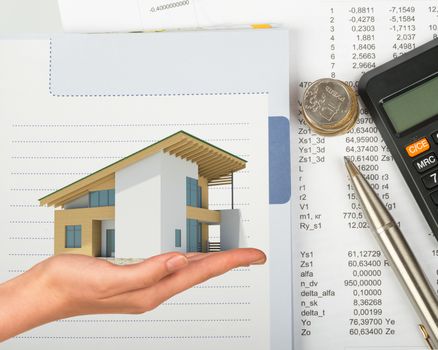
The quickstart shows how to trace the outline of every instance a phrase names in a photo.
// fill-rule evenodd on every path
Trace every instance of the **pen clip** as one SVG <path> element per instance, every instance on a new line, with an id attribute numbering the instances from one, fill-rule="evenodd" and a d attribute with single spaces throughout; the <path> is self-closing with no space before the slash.
<path id="1" fill-rule="evenodd" d="M 430 340 L 430 337 L 424 325 L 420 324 L 419 323 L 419 327 L 422 334 L 430 350 L 433 350 L 433 348 L 432 344 Z"/>

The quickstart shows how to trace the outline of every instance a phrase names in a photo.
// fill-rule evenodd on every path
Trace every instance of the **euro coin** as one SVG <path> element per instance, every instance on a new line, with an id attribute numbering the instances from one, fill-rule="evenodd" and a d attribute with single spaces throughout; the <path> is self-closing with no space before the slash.
<path id="1" fill-rule="evenodd" d="M 346 84 L 339 80 L 331 79 L 319 79 L 311 84 L 304 93 L 302 108 L 304 120 L 312 130 L 321 135 L 327 136 L 331 136 L 343 134 L 352 129 L 356 123 L 359 113 L 358 99 L 354 90 Z"/>

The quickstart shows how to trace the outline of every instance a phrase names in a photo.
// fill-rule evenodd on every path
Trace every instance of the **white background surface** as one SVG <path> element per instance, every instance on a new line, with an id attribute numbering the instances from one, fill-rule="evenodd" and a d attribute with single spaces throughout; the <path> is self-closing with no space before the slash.
<path id="1" fill-rule="evenodd" d="M 202 135 L 206 140 L 248 159 L 248 171 L 236 176 L 236 207 L 241 208 L 250 237 L 250 244 L 261 248 L 269 254 L 268 165 L 267 145 L 268 95 L 169 96 L 165 97 L 76 98 L 60 99 L 47 95 L 47 70 L 49 44 L 46 40 L 2 41 L 0 51 L 8 53 L 0 56 L 0 87 L 5 126 L 0 139 L 0 158 L 5 159 L 15 155 L 21 157 L 7 162 L 5 180 L 0 187 L 0 192 L 5 201 L 0 203 L 1 210 L 6 214 L 0 220 L 5 232 L 23 237 L 49 237 L 52 228 L 53 208 L 40 208 L 36 203 L 42 191 L 74 181 L 78 173 L 91 172 L 104 166 L 114 157 L 120 158 L 183 128 L 194 135 Z M 242 268 L 179 295 L 152 312 L 139 316 L 89 316 L 82 320 L 74 319 L 51 323 L 3 344 L 4 349 L 24 349 L 31 343 L 33 349 L 76 349 L 88 339 L 92 349 L 98 339 L 108 349 L 167 349 L 177 341 L 180 349 L 218 349 L 257 349 L 264 350 L 269 348 L 269 265 L 258 267 Z M 50 239 L 32 240 L 32 244 L 23 244 L 21 240 L 10 240 L 7 235 L 0 235 L 0 251 L 2 259 L 1 281 L 10 278 L 52 253 L 53 243 Z M 229 192 L 221 186 L 211 192 L 211 208 L 220 209 L 226 206 Z M 18 176 L 12 174 L 18 172 L 32 174 L 46 172 L 70 175 Z M 13 124 L 25 125 L 65 125 L 61 127 L 39 127 L 36 133 L 33 127 L 17 128 Z M 15 187 L 38 189 L 38 191 L 9 191 Z M 105 140 L 122 141 L 109 147 Z M 8 203 L 24 203 L 23 207 L 11 207 Z M 23 224 L 24 217 L 32 218 Z M 90 125 L 108 125 L 103 128 Z M 94 111 L 88 115 L 84 110 Z M 29 103 L 18 103 L 25 100 Z"/>
<path id="2" fill-rule="evenodd" d="M 0 0 L 0 34 L 15 32 L 61 32 L 62 28 L 60 20 L 57 1 L 55 0 Z"/>

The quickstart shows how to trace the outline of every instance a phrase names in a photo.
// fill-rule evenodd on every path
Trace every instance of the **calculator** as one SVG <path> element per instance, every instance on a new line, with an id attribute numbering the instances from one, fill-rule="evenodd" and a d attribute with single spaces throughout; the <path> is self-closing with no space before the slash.
<path id="1" fill-rule="evenodd" d="M 359 81 L 359 95 L 367 108 L 420 208 L 434 235 L 438 240 L 438 39 L 435 39 L 380 66 L 364 74 Z"/>

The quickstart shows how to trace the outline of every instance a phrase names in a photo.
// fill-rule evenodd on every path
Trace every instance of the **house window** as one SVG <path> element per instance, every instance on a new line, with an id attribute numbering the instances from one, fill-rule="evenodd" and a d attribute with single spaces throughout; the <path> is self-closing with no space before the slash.
<path id="1" fill-rule="evenodd" d="M 106 190 L 90 192 L 89 195 L 89 206 L 92 207 L 115 206 L 115 190 L 113 189 L 109 189 L 111 190 Z"/>
<path id="2" fill-rule="evenodd" d="M 82 238 L 81 240 L 82 233 L 82 229 L 81 225 L 68 225 L 65 232 L 66 236 L 65 244 L 65 248 L 81 248 L 81 244 Z"/>
<path id="3" fill-rule="evenodd" d="M 202 225 L 196 220 L 191 219 L 187 219 L 186 221 L 187 227 L 187 245 L 186 243 L 187 248 L 187 252 L 202 252 Z"/>
<path id="4" fill-rule="evenodd" d="M 186 205 L 194 207 L 201 207 L 200 192 L 200 188 L 198 185 L 198 181 L 199 180 L 188 177 L 186 179 Z"/>
<path id="5" fill-rule="evenodd" d="M 176 229 L 175 232 L 175 247 L 181 247 L 181 229 Z"/>

